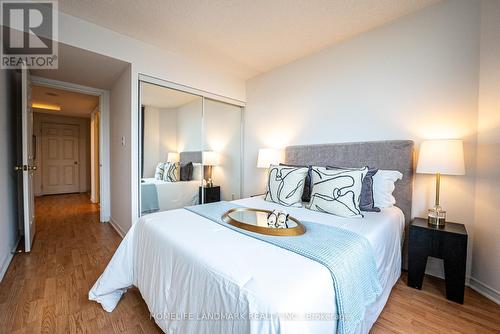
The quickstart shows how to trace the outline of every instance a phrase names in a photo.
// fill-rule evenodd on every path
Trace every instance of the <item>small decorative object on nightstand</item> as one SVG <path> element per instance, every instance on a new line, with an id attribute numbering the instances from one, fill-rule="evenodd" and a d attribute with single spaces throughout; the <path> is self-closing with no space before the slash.
<path id="1" fill-rule="evenodd" d="M 440 178 L 441 174 L 448 175 L 465 175 L 463 148 L 463 144 L 461 140 L 453 140 L 425 140 L 420 146 L 420 151 L 416 173 L 436 174 L 436 183 L 435 206 L 428 210 L 428 224 L 441 227 L 445 225 L 446 216 L 446 212 L 440 205 L 439 199 L 440 187 Z"/>
<path id="2" fill-rule="evenodd" d="M 220 201 L 220 186 L 214 186 L 208 187 L 204 186 L 200 186 L 199 189 L 199 202 L 201 205 L 202 201 L 202 193 L 203 195 L 203 203 L 209 203 L 216 202 Z"/>
<path id="3" fill-rule="evenodd" d="M 440 228 L 429 226 L 427 219 L 419 218 L 415 218 L 410 225 L 409 234 L 408 273 L 408 286 L 421 289 L 428 256 L 443 259 L 444 263 L 446 294 L 447 299 L 463 304 L 464 296 L 467 249 L 467 242 L 468 236 L 464 225 L 462 224 L 448 222 L 444 227 Z"/>

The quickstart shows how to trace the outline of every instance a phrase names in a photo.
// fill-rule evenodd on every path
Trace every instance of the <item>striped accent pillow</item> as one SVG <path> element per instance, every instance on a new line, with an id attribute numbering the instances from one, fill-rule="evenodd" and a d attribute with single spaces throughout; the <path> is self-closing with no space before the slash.
<path id="1" fill-rule="evenodd" d="M 176 182 L 180 180 L 180 163 L 178 162 L 174 163 L 166 162 L 164 165 L 163 181 L 170 182 Z"/>
<path id="2" fill-rule="evenodd" d="M 165 163 L 163 162 L 159 162 L 156 167 L 155 172 L 154 178 L 157 180 L 163 180 L 164 171 Z"/>

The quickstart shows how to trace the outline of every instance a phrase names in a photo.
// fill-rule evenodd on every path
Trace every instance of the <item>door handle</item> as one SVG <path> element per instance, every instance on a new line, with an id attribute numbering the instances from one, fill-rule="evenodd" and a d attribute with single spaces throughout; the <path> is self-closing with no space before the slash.
<path id="1" fill-rule="evenodd" d="M 22 171 L 24 170 L 24 166 L 22 165 L 18 165 L 14 167 L 14 170 L 17 171 Z"/>
<path id="2" fill-rule="evenodd" d="M 26 169 L 31 170 L 37 170 L 37 166 L 35 165 L 31 166 L 27 166 L 29 167 Z"/>

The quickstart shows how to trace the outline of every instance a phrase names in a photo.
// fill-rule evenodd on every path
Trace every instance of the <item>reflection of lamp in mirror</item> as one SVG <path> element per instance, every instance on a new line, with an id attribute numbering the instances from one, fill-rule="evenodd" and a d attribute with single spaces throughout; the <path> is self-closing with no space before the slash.
<path id="1" fill-rule="evenodd" d="M 171 163 L 175 163 L 180 161 L 180 157 L 179 153 L 175 152 L 169 152 L 167 155 L 167 162 Z"/>
<path id="2" fill-rule="evenodd" d="M 212 187 L 213 186 L 212 175 L 212 167 L 218 165 L 218 155 L 216 152 L 212 151 L 203 151 L 202 154 L 202 163 L 204 167 L 204 181 L 206 182 L 206 186 L 208 187 Z"/>
<path id="3" fill-rule="evenodd" d="M 436 191 L 435 206 L 428 210 L 428 223 L 433 226 L 444 227 L 446 218 L 446 211 L 441 207 L 439 202 L 440 184 L 440 175 L 464 175 L 465 171 L 463 149 L 463 144 L 462 140 L 429 140 L 421 142 L 420 149 L 416 173 L 436 174 Z"/>

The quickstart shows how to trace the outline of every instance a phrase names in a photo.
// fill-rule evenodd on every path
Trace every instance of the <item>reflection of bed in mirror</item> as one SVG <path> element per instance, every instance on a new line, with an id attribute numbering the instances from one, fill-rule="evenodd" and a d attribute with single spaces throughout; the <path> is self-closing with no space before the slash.
<path id="1" fill-rule="evenodd" d="M 202 153 L 198 151 L 193 152 L 180 152 L 180 165 L 192 162 L 194 165 L 192 180 L 186 181 L 169 182 L 152 178 L 143 178 L 141 181 L 141 213 L 144 214 L 181 208 L 191 205 L 196 205 L 198 202 L 198 192 L 201 181 L 203 167 L 201 165 Z"/>

